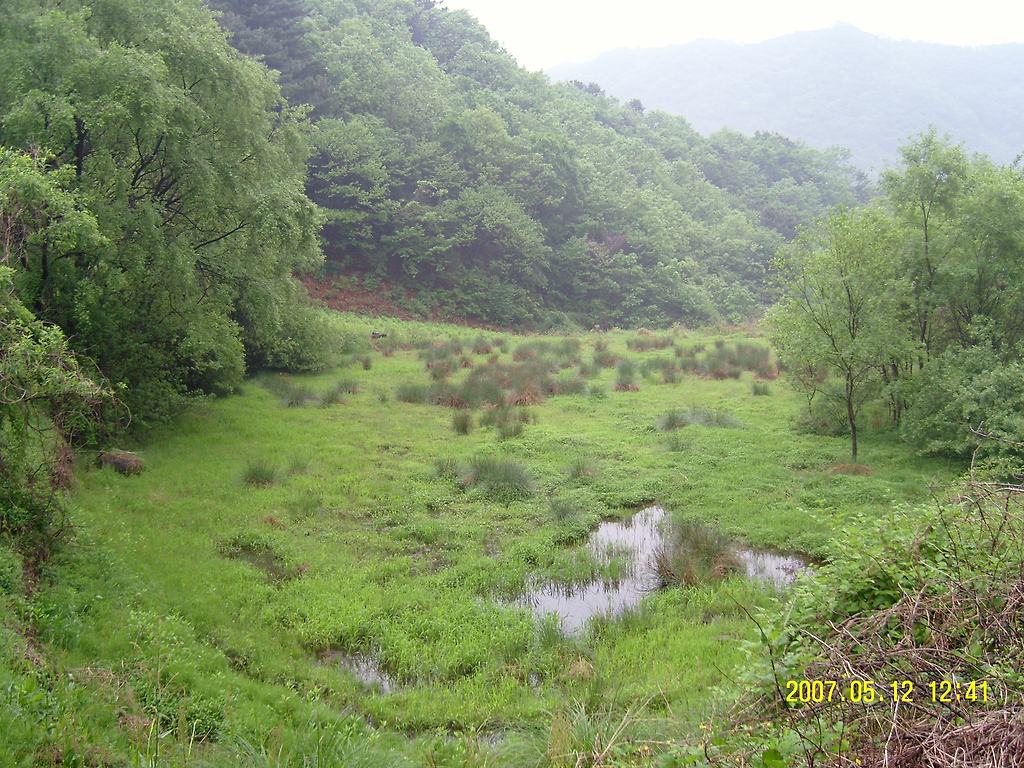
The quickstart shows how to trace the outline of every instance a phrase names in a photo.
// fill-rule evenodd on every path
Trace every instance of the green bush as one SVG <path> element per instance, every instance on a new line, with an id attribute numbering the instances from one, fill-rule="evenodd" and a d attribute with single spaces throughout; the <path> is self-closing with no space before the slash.
<path id="1" fill-rule="evenodd" d="M 950 351 L 932 360 L 905 390 L 909 404 L 901 422 L 901 436 L 922 453 L 941 453 L 968 457 L 976 448 L 982 456 L 1024 457 L 1024 389 L 1024 365 L 1018 362 L 1003 364 L 990 346 L 980 345 L 967 349 Z M 978 428 L 998 439 L 982 439 L 972 431 Z"/>
<path id="2" fill-rule="evenodd" d="M 0 594 L 12 594 L 21 592 L 23 586 L 22 579 L 23 566 L 21 557 L 11 548 L 0 541 Z"/>

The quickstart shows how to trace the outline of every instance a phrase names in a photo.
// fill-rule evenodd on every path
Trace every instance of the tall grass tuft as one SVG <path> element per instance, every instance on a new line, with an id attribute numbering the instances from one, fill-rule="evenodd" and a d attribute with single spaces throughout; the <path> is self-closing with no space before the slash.
<path id="1" fill-rule="evenodd" d="M 722 579 L 741 569 L 741 564 L 728 538 L 713 528 L 695 523 L 685 523 L 670 525 L 662 544 L 655 553 L 653 562 L 661 587 L 685 586 L 689 587 Z"/>
<path id="2" fill-rule="evenodd" d="M 473 418 L 471 413 L 466 411 L 459 411 L 454 414 L 452 420 L 453 430 L 458 434 L 465 435 L 469 433 L 473 426 Z"/>
<path id="3" fill-rule="evenodd" d="M 767 383 L 754 381 L 752 384 L 752 394 L 755 396 L 767 396 L 771 395 L 771 388 Z"/>
<path id="4" fill-rule="evenodd" d="M 727 413 L 703 407 L 666 412 L 658 421 L 658 427 L 665 431 L 669 431 L 692 425 L 722 428 L 741 428 L 743 424 Z"/>
<path id="5" fill-rule="evenodd" d="M 688 450 L 691 445 L 690 441 L 678 432 L 671 432 L 668 436 L 666 447 L 669 452 L 683 452 Z"/>
<path id="6" fill-rule="evenodd" d="M 444 479 L 455 479 L 459 473 L 459 468 L 456 460 L 451 457 L 442 457 L 435 460 L 435 473 L 437 477 Z"/>
<path id="7" fill-rule="evenodd" d="M 523 421 L 515 421 L 506 424 L 500 425 L 497 430 L 498 438 L 501 440 L 511 439 L 512 438 L 521 436 L 523 432 Z"/>
<path id="8" fill-rule="evenodd" d="M 328 407 L 332 405 L 341 404 L 345 402 L 344 393 L 345 395 L 345 388 L 335 385 L 328 389 L 321 398 L 320 403 L 322 407 Z"/>
<path id="9" fill-rule="evenodd" d="M 334 388 L 340 392 L 348 394 L 356 394 L 359 390 L 359 384 L 353 379 L 347 378 L 343 378 L 334 383 Z"/>
<path id="10" fill-rule="evenodd" d="M 460 479 L 463 487 L 478 489 L 487 496 L 500 501 L 511 501 L 528 498 L 535 493 L 535 483 L 526 468 L 511 460 L 492 457 L 475 457 L 464 470 Z"/>
<path id="11" fill-rule="evenodd" d="M 672 346 L 673 342 L 672 338 L 668 336 L 641 335 L 627 340 L 627 347 L 631 350 L 641 352 L 656 349 L 663 349 Z"/>
<path id="12" fill-rule="evenodd" d="M 278 471 L 276 466 L 267 459 L 260 459 L 250 460 L 247 464 L 243 473 L 243 479 L 245 483 L 252 486 L 265 487 L 272 485 L 278 480 Z"/>
<path id="13" fill-rule="evenodd" d="M 427 385 L 410 383 L 400 385 L 396 390 L 395 396 L 398 401 L 408 403 L 427 403 L 431 397 L 431 393 L 430 389 Z"/>
<path id="14" fill-rule="evenodd" d="M 594 476 L 596 473 L 596 468 L 592 462 L 583 456 L 577 456 L 570 464 L 568 468 L 568 475 L 570 479 L 576 480 L 580 480 Z"/>
<path id="15" fill-rule="evenodd" d="M 283 389 L 282 402 L 288 407 L 302 407 L 316 401 L 317 397 L 313 390 L 307 386 L 289 383 Z"/>
<path id="16" fill-rule="evenodd" d="M 638 388 L 635 382 L 637 371 L 635 363 L 630 360 L 626 359 L 619 362 L 617 369 L 617 376 L 615 386 L 615 391 L 637 391 Z"/>

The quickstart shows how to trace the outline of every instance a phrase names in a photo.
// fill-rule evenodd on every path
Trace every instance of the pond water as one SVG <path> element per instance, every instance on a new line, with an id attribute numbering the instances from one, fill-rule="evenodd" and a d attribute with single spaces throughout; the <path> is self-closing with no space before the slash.
<path id="1" fill-rule="evenodd" d="M 661 586 L 654 564 L 655 556 L 664 544 L 667 513 L 660 507 L 652 506 L 639 512 L 625 522 L 608 521 L 601 523 L 589 537 L 586 547 L 597 562 L 607 566 L 616 556 L 627 563 L 625 573 L 615 580 L 597 580 L 578 585 L 569 585 L 538 580 L 528 582 L 526 592 L 515 604 L 529 607 L 537 617 L 553 614 L 560 618 L 563 631 L 570 635 L 580 633 L 588 621 L 595 616 L 615 617 L 635 606 L 646 596 Z M 806 562 L 799 557 L 749 548 L 736 548 L 733 553 L 749 579 L 780 589 L 793 581 Z"/>
<path id="2" fill-rule="evenodd" d="M 659 586 L 651 561 L 662 540 L 660 525 L 666 514 L 660 507 L 652 507 L 641 511 L 625 522 L 602 522 L 590 536 L 586 545 L 597 562 L 607 564 L 617 555 L 624 559 L 629 567 L 622 577 L 614 581 L 598 580 L 578 585 L 568 585 L 551 582 L 533 581 L 517 603 L 531 608 L 535 615 L 555 614 L 560 617 L 563 630 L 570 634 L 579 633 L 590 618 L 599 615 L 616 616 L 639 603 L 641 599 Z"/>
<path id="3" fill-rule="evenodd" d="M 398 688 L 398 682 L 384 671 L 376 660 L 370 656 L 363 654 L 350 654 L 339 651 L 328 651 L 321 656 L 321 660 L 355 676 L 359 682 L 368 687 L 378 689 L 382 693 L 389 693 Z"/>
<path id="4" fill-rule="evenodd" d="M 766 550 L 746 549 L 740 549 L 735 552 L 744 566 L 746 574 L 749 579 L 769 584 L 781 589 L 791 583 L 801 571 L 807 567 L 807 560 L 794 555 L 774 552 Z"/>

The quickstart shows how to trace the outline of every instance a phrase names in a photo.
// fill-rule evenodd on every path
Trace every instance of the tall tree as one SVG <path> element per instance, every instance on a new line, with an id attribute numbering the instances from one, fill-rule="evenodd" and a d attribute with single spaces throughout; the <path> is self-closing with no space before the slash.
<path id="1" fill-rule="evenodd" d="M 796 385 L 812 398 L 820 395 L 841 403 L 850 435 L 852 461 L 858 458 L 858 415 L 863 404 L 878 391 L 879 371 L 883 362 L 907 347 L 909 340 L 897 317 L 904 285 L 894 268 L 892 256 L 897 244 L 897 231 L 887 213 L 877 207 L 833 214 L 819 230 L 808 232 L 779 254 L 777 266 L 784 285 L 782 298 L 769 314 L 772 339 Z"/>
<path id="2" fill-rule="evenodd" d="M 911 287 L 912 308 L 917 339 L 924 354 L 918 365 L 923 365 L 936 343 L 935 315 L 937 310 L 935 287 L 936 279 L 944 261 L 955 247 L 957 235 L 952 214 L 967 178 L 968 164 L 963 149 L 952 144 L 947 137 L 941 137 L 933 127 L 901 148 L 902 168 L 885 172 L 883 183 L 888 199 L 911 233 L 904 270 Z"/>
<path id="3" fill-rule="evenodd" d="M 309 364 L 318 330 L 310 325 L 291 273 L 318 264 L 320 215 L 303 190 L 307 149 L 303 117 L 287 107 L 269 70 L 233 51 L 208 9 L 195 0 L 42 0 L 13 0 L 6 5 L 0 33 L 0 145 L 49 155 L 79 202 L 92 213 L 104 242 L 73 246 L 36 239 L 16 281 L 26 303 L 68 333 L 78 351 L 94 359 L 114 382 L 128 386 L 128 400 L 142 420 L 167 415 L 188 392 L 227 392 L 239 383 L 246 364 Z"/>

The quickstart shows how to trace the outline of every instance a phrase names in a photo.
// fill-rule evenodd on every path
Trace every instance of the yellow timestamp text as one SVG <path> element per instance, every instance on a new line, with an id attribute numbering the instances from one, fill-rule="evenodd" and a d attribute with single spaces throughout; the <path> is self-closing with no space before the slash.
<path id="1" fill-rule="evenodd" d="M 787 703 L 804 704 L 839 702 L 861 703 L 930 701 L 934 703 L 975 702 L 984 703 L 989 700 L 989 686 L 986 680 L 969 681 L 943 680 L 929 682 L 919 687 L 911 680 L 900 680 L 884 683 L 866 679 L 834 680 L 801 679 L 785 681 L 784 699 Z"/>

